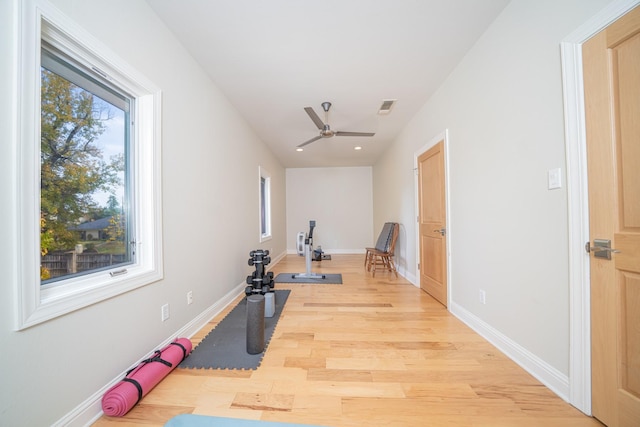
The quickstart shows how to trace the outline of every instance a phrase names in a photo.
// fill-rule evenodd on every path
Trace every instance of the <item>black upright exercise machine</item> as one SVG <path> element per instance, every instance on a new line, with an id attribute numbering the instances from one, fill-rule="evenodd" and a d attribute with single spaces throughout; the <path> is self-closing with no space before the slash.
<path id="1" fill-rule="evenodd" d="M 312 256 L 314 256 L 313 241 L 313 231 L 316 225 L 316 221 L 311 219 L 309 233 L 305 236 L 304 243 L 304 253 L 306 264 L 306 272 L 292 275 L 292 279 L 300 278 L 321 279 L 325 279 L 327 275 L 317 274 L 311 272 Z M 320 253 L 319 255 L 321 260 L 322 253 Z"/>

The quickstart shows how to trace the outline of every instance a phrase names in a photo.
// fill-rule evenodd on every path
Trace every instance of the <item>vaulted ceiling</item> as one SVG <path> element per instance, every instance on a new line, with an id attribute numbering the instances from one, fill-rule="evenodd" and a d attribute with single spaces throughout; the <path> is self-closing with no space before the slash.
<path id="1" fill-rule="evenodd" d="M 371 166 L 440 85 L 506 5 L 507 0 L 173 0 L 146 0 L 155 11 L 285 167 Z M 296 151 L 297 146 L 319 135 L 320 130 L 304 109 L 311 106 L 322 121 L 327 122 L 321 103 L 331 101 L 328 119 L 332 131 L 375 132 L 375 137 L 337 136 L 319 139 L 305 146 L 303 152 Z M 397 100 L 388 114 L 377 114 L 382 102 L 389 99 Z"/>

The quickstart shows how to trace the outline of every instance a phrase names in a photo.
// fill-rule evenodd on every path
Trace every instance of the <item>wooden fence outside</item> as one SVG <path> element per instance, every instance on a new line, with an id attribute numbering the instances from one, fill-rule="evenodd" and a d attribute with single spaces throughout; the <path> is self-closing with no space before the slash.
<path id="1" fill-rule="evenodd" d="M 58 254 L 48 254 L 41 257 L 41 266 L 49 271 L 51 278 L 62 276 L 75 273 L 108 267 L 112 265 L 122 263 L 126 261 L 126 254 L 112 254 L 90 253 L 83 253 L 79 254 L 74 251 Z"/>

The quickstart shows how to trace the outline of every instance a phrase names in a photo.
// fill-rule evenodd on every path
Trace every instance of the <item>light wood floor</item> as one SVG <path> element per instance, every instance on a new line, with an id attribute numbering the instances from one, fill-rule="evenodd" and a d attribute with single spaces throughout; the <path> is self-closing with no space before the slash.
<path id="1" fill-rule="evenodd" d="M 176 369 L 123 418 L 102 417 L 94 426 L 161 426 L 174 415 L 185 413 L 335 426 L 516 426 L 520 427 L 557 426 L 601 426 L 596 420 L 586 416 L 557 396 L 453 316 L 431 297 L 402 278 L 396 278 L 386 271 L 373 278 L 363 268 L 364 255 L 333 255 L 332 261 L 313 262 L 313 272 L 339 273 L 343 274 L 343 285 L 318 285 L 276 284 L 276 288 L 292 290 L 260 367 L 253 371 Z M 272 269 L 275 273 L 305 271 L 304 258 L 290 254 Z M 191 339 L 195 345 L 225 316 L 235 302 Z"/>

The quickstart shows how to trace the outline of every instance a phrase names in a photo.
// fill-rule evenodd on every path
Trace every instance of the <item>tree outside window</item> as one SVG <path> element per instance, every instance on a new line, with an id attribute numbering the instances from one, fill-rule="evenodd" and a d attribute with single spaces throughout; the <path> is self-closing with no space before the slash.
<path id="1" fill-rule="evenodd" d="M 115 93 L 67 63 L 43 50 L 43 64 L 41 71 L 40 221 L 41 269 L 41 283 L 62 277 L 128 262 L 130 259 L 127 248 L 126 212 L 119 198 L 124 198 L 126 191 L 125 182 L 128 129 L 128 102 L 119 94 Z M 123 109 L 92 92 L 106 93 L 105 97 L 118 100 Z M 91 233 L 87 232 L 92 223 L 102 227 Z M 93 91 L 80 87 L 83 83 Z"/>

